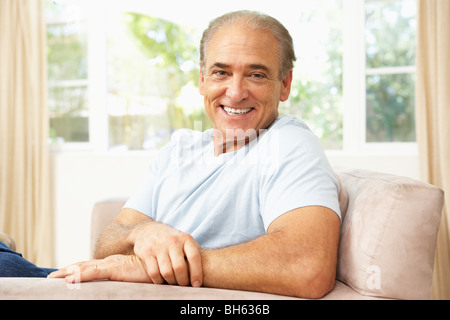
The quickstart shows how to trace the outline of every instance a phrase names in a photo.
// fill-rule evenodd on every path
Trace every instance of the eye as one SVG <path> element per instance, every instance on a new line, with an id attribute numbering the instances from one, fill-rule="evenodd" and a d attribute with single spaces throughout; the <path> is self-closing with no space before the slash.
<path id="1" fill-rule="evenodd" d="M 229 74 L 225 71 L 221 70 L 215 70 L 217 71 L 213 71 L 212 74 L 213 75 L 219 77 L 224 77 L 228 75 Z"/>
<path id="2" fill-rule="evenodd" d="M 250 77 L 257 80 L 264 79 L 267 77 L 264 74 L 260 73 L 253 73 L 249 76 L 252 76 Z"/>

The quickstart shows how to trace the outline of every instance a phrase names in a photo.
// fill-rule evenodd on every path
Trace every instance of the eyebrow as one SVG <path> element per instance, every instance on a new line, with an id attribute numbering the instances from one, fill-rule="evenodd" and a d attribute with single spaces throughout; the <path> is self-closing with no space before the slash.
<path id="1" fill-rule="evenodd" d="M 217 68 L 221 68 L 225 69 L 230 67 L 230 65 L 224 63 L 218 62 L 214 63 L 213 65 L 211 65 L 209 69 L 212 70 L 210 69 Z"/>
<path id="2" fill-rule="evenodd" d="M 249 67 L 252 69 L 263 70 L 267 72 L 270 72 L 269 68 L 262 64 L 251 64 Z"/>
<path id="3" fill-rule="evenodd" d="M 270 72 L 270 69 L 266 66 L 262 64 L 250 64 L 248 67 L 253 70 L 263 70 L 267 72 Z M 214 68 L 221 68 L 226 69 L 232 67 L 228 64 L 219 62 L 217 62 L 212 65 L 211 66 L 209 69 L 210 70 Z"/>

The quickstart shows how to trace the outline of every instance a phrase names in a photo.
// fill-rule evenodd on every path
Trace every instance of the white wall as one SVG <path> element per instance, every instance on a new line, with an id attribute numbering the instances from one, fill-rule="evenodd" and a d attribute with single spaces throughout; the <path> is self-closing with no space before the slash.
<path id="1" fill-rule="evenodd" d="M 419 158 L 417 154 L 399 154 L 385 155 L 376 153 L 372 154 L 362 154 L 354 153 L 356 154 L 336 152 L 327 152 L 328 159 L 333 167 L 337 169 L 350 169 L 355 168 L 375 171 L 399 175 L 409 177 L 415 179 L 420 180 Z"/>
<path id="2" fill-rule="evenodd" d="M 96 201 L 114 197 L 126 197 L 131 195 L 147 170 L 155 154 L 142 152 L 118 154 L 114 153 L 87 153 L 81 152 L 75 153 L 59 152 L 52 154 L 52 182 L 53 210 L 55 217 L 55 235 L 56 267 L 62 267 L 75 262 L 89 259 L 90 237 L 90 223 L 92 207 Z M 407 176 L 418 179 L 419 175 L 418 157 L 413 155 L 394 155 L 390 156 L 382 155 L 368 155 L 346 154 L 339 152 L 327 152 L 331 164 L 336 167 L 366 169 Z"/>

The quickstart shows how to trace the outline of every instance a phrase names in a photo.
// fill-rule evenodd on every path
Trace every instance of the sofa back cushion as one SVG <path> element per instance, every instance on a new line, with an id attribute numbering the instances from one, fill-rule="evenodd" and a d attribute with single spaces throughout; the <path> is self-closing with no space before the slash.
<path id="1" fill-rule="evenodd" d="M 361 294 L 388 298 L 405 299 L 428 299 L 430 296 L 436 241 L 443 203 L 443 192 L 437 187 L 404 177 L 359 170 L 337 172 L 348 199 L 348 206 L 343 218 L 338 259 L 337 278 Z"/>

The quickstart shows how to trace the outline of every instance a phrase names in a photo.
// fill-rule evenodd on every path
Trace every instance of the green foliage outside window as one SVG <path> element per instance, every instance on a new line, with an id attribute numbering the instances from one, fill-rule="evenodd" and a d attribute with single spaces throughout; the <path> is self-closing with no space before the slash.
<path id="1" fill-rule="evenodd" d="M 415 77 L 414 73 L 395 74 L 377 74 L 367 75 L 366 82 L 366 142 L 410 142 L 415 141 L 415 123 L 414 90 Z M 366 4 L 366 60 L 367 68 L 398 67 L 415 65 L 416 17 L 414 0 L 401 0 L 403 1 L 375 2 Z"/>

